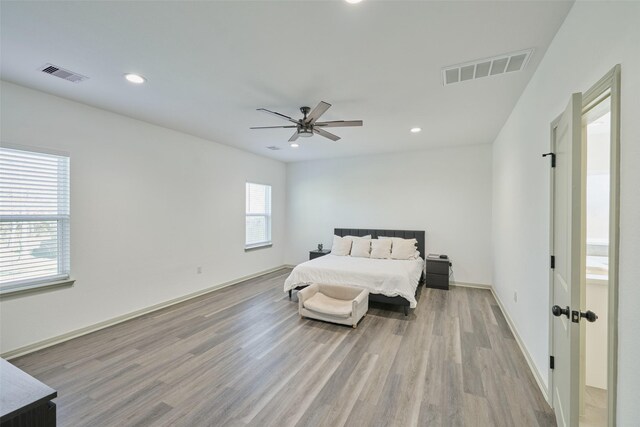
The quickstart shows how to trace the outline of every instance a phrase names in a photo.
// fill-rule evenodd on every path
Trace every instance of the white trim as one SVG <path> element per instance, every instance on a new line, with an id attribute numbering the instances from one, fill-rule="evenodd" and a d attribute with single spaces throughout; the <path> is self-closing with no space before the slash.
<path id="1" fill-rule="evenodd" d="M 0 300 L 11 296 L 15 296 L 21 294 L 32 293 L 53 288 L 67 286 L 73 286 L 76 280 L 71 278 L 67 277 L 52 279 L 51 277 L 35 281 L 33 280 L 8 286 L 0 287 Z"/>
<path id="2" fill-rule="evenodd" d="M 550 403 L 550 396 L 547 388 L 544 384 L 541 373 L 537 369 L 530 354 L 518 333 L 514 323 L 508 314 L 502 302 L 493 288 L 491 286 L 490 289 L 510 328 L 510 329 L 514 336 L 518 345 L 524 356 L 543 396 L 548 403 Z"/>
<path id="3" fill-rule="evenodd" d="M 54 337 L 37 342 L 12 350 L 0 354 L 0 357 L 9 360 L 18 357 L 49 347 L 53 346 L 78 337 L 124 322 L 143 315 L 169 307 L 206 294 L 216 290 L 240 283 L 244 281 L 286 268 L 286 266 L 282 265 L 274 268 L 249 275 L 230 281 L 215 285 L 205 289 L 138 310 L 79 329 Z"/>
<path id="4" fill-rule="evenodd" d="M 254 244 L 245 246 L 245 252 L 250 251 L 256 249 L 272 247 L 273 245 L 271 241 L 266 242 L 258 243 Z"/>
<path id="5" fill-rule="evenodd" d="M 463 282 L 459 282 L 455 281 L 450 283 L 450 286 L 464 287 L 471 288 L 476 288 L 481 289 L 492 290 L 492 286 L 487 284 L 482 284 Z"/>
<path id="6" fill-rule="evenodd" d="M 0 146 L 10 149 L 14 150 L 27 151 L 31 151 L 39 153 L 47 154 L 64 157 L 71 157 L 69 152 L 63 151 L 47 148 L 36 146 L 27 145 L 21 144 L 16 144 L 3 141 L 0 141 Z"/>
<path id="7" fill-rule="evenodd" d="M 508 324 L 509 327 L 520 349 L 525 358 L 530 369 L 543 396 L 548 403 L 550 403 L 548 388 L 544 384 L 541 373 L 537 369 L 530 354 L 523 341 L 518 333 L 514 323 L 505 308 L 505 307 L 495 291 L 492 285 L 481 284 L 460 282 L 451 282 L 452 286 L 490 290 Z"/>
<path id="8" fill-rule="evenodd" d="M 619 263 L 620 251 L 619 247 L 620 235 L 619 221 L 620 213 L 620 123 L 621 65 L 617 64 L 583 95 L 583 115 L 609 96 L 611 105 L 610 162 L 609 239 L 608 307 L 607 332 L 607 396 L 608 426 L 615 426 L 617 422 L 618 362 L 618 315 Z"/>

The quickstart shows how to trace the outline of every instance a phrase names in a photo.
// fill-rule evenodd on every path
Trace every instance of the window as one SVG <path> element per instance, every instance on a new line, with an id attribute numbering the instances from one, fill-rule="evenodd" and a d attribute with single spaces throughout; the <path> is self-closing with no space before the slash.
<path id="1" fill-rule="evenodd" d="M 245 249 L 249 249 L 271 245 L 271 186 L 246 182 L 246 222 Z"/>
<path id="2" fill-rule="evenodd" d="M 4 147 L 0 147 L 0 292 L 7 293 L 27 288 L 64 281 L 68 281 L 70 269 L 70 206 L 69 181 L 69 157 L 44 153 Z"/>

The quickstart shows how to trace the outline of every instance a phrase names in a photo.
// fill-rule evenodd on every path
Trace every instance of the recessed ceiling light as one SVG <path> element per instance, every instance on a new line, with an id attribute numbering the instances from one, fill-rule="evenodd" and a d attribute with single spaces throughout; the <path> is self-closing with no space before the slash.
<path id="1" fill-rule="evenodd" d="M 298 148 L 299 146 L 299 144 L 294 142 L 295 143 L 291 143 L 290 146 L 293 148 Z"/>
<path id="2" fill-rule="evenodd" d="M 410 129 L 410 131 L 413 133 L 417 133 L 421 132 L 422 129 L 419 127 L 415 127 Z"/>
<path id="3" fill-rule="evenodd" d="M 130 83 L 141 84 L 143 83 L 147 80 L 142 76 L 138 75 L 138 74 L 129 73 L 124 75 L 127 81 L 132 82 Z"/>
<path id="4" fill-rule="evenodd" d="M 348 3 L 353 4 L 355 4 L 359 3 L 363 0 L 344 0 Z"/>

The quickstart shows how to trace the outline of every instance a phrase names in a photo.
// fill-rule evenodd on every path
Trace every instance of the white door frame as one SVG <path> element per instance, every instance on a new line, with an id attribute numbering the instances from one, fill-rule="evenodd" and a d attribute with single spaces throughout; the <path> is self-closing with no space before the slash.
<path id="1" fill-rule="evenodd" d="M 619 238 L 620 194 L 620 107 L 621 85 L 621 65 L 617 64 L 593 86 L 583 94 L 583 106 L 582 115 L 588 111 L 606 97 L 610 96 L 611 107 L 610 164 L 610 189 L 609 272 L 608 295 L 608 370 L 607 374 L 608 388 L 608 426 L 616 426 L 617 385 L 618 313 Z M 553 192 L 554 180 L 553 169 L 550 169 L 550 248 L 553 248 Z M 550 355 L 554 355 L 553 342 L 553 315 L 549 312 L 549 345 Z M 553 304 L 553 270 L 549 268 L 549 310 Z M 559 116 L 551 124 L 550 144 L 553 152 L 554 131 L 558 122 Z M 553 390 L 553 369 L 548 369 L 548 390 Z M 553 398 L 552 393 L 548 393 L 549 404 L 553 406 Z M 580 307 L 581 312 L 589 308 Z"/>

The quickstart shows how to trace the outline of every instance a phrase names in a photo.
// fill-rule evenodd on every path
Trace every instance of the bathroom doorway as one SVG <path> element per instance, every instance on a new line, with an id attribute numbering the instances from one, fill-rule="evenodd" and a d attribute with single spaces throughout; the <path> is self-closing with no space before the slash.
<path id="1" fill-rule="evenodd" d="M 583 288 L 581 306 L 585 307 L 597 314 L 598 318 L 594 323 L 581 322 L 581 378 L 580 427 L 606 427 L 608 423 L 608 346 L 609 243 L 611 162 L 611 99 L 609 95 L 583 114 L 582 122 L 586 164 L 586 218 L 585 276 L 582 284 Z"/>

